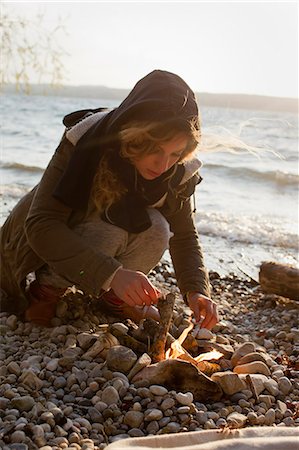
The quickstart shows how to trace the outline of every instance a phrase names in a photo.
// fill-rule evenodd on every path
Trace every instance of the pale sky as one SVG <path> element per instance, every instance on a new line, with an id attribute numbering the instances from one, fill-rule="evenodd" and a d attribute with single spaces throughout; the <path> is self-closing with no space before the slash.
<path id="1" fill-rule="evenodd" d="M 81 84 L 104 85 L 111 87 L 130 88 L 142 77 L 154 69 L 163 69 L 177 73 L 188 82 L 193 90 L 200 92 L 225 93 L 241 93 L 288 97 L 298 97 L 298 2 L 190 2 L 186 1 L 140 2 L 87 2 L 8 2 L 6 7 L 19 16 L 34 17 L 38 11 L 44 13 L 45 22 L 51 30 L 56 26 L 59 17 L 63 18 L 67 33 L 60 44 L 69 55 L 65 57 L 66 77 L 63 84 L 77 85 Z"/>

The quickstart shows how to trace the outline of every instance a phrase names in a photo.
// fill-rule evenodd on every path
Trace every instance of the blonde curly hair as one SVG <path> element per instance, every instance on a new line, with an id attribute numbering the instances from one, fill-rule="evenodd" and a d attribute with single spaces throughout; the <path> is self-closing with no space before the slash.
<path id="1" fill-rule="evenodd" d="M 131 162 L 139 158 L 154 152 L 158 143 L 164 143 L 169 141 L 179 134 L 185 134 L 188 138 L 188 143 L 185 150 L 180 158 L 179 163 L 183 163 L 185 160 L 190 159 L 195 152 L 200 140 L 200 132 L 197 121 L 190 122 L 188 131 L 165 124 L 133 121 L 127 124 L 119 133 L 119 139 L 121 144 L 120 151 L 120 156 L 127 159 Z M 126 194 L 127 190 L 114 171 L 109 167 L 108 154 L 105 154 L 101 160 L 94 178 L 92 190 L 92 198 L 98 211 L 101 212 L 108 208 Z"/>

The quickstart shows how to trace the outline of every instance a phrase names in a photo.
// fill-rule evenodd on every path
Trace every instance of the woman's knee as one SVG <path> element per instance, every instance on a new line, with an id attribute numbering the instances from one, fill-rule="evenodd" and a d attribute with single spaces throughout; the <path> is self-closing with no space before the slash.
<path id="1" fill-rule="evenodd" d="M 151 227 L 147 231 L 150 236 L 151 241 L 153 244 L 153 241 L 160 244 L 162 248 L 166 249 L 169 245 L 169 239 L 171 238 L 172 234 L 170 230 L 169 223 L 161 213 L 157 210 L 153 208 L 148 210 L 152 223 Z"/>

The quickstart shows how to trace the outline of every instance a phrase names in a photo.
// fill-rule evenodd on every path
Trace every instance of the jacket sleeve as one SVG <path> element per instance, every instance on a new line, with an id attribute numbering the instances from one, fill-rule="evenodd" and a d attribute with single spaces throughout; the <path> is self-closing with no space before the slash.
<path id="1" fill-rule="evenodd" d="M 80 287 L 84 292 L 95 295 L 99 294 L 103 283 L 122 265 L 116 260 L 103 254 L 95 253 L 91 247 L 87 246 L 83 240 L 67 225 L 72 213 L 72 209 L 53 197 L 52 193 L 61 177 L 74 148 L 72 144 L 63 138 L 47 168 L 38 186 L 25 222 L 25 231 L 29 244 L 37 255 L 49 265 L 56 273 L 69 280 L 70 284 Z"/>
<path id="2" fill-rule="evenodd" d="M 174 235 L 170 240 L 170 252 L 179 288 L 184 297 L 190 291 L 198 292 L 206 296 L 210 297 L 210 289 L 208 272 L 204 266 L 204 261 L 201 247 L 197 231 L 194 223 L 191 205 L 191 199 L 189 198 L 184 203 L 181 209 L 176 212 L 175 214 L 168 218 L 170 224 L 170 228 Z"/>

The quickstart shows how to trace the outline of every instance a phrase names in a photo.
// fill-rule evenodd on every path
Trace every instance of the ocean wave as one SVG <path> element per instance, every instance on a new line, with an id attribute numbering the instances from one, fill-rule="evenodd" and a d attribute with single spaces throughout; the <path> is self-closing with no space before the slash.
<path id="1" fill-rule="evenodd" d="M 277 220 L 272 219 L 271 222 L 263 217 L 260 217 L 227 215 L 220 213 L 199 211 L 196 216 L 196 220 L 199 233 L 202 235 L 212 236 L 224 238 L 233 243 L 234 242 L 249 244 L 269 245 L 269 246 L 292 249 L 298 250 L 299 238 L 295 233 L 291 233 L 282 228 L 281 223 Z"/>
<path id="2" fill-rule="evenodd" d="M 2 163 L 0 166 L 0 168 L 7 169 L 17 170 L 25 172 L 31 172 L 40 173 L 44 172 L 45 169 L 41 167 L 37 166 L 33 166 L 25 165 L 20 163 L 14 162 L 9 162 L 7 163 Z"/>
<path id="3" fill-rule="evenodd" d="M 207 163 L 203 167 L 209 170 L 214 170 L 221 171 L 227 176 L 232 176 L 240 178 L 240 177 L 244 178 L 245 177 L 253 179 L 280 185 L 289 186 L 298 186 L 299 182 L 299 175 L 285 172 L 278 170 L 274 171 L 260 171 L 253 169 L 245 167 L 237 166 L 239 167 L 229 167 L 224 165 Z"/>
<path id="4" fill-rule="evenodd" d="M 4 197 L 5 198 L 9 197 L 19 199 L 24 195 L 29 192 L 31 188 L 28 187 L 15 184 L 10 184 L 12 185 L 1 185 L 0 188 L 0 195 Z"/>

